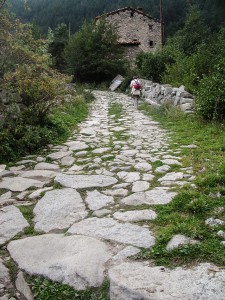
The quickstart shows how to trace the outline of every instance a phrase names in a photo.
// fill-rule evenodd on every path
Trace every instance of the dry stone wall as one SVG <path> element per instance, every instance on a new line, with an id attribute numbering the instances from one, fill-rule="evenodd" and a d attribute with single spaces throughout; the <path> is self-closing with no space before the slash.
<path id="1" fill-rule="evenodd" d="M 186 113 L 193 113 L 194 105 L 194 96 L 185 90 L 185 88 L 183 85 L 178 88 L 172 86 L 168 84 L 162 84 L 151 82 L 153 81 L 145 80 L 141 79 L 141 80 L 143 87 L 142 91 L 142 95 L 146 102 L 152 105 L 156 106 L 160 106 L 164 104 L 168 103 L 181 109 L 181 111 L 185 112 Z"/>

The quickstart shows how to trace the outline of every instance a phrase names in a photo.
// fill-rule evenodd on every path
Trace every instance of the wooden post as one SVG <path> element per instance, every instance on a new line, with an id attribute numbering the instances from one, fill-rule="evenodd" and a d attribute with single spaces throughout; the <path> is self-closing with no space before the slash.
<path id="1" fill-rule="evenodd" d="M 164 41 L 164 30 L 163 15 L 163 0 L 160 0 L 160 17 L 161 31 L 161 41 L 163 47 Z"/>

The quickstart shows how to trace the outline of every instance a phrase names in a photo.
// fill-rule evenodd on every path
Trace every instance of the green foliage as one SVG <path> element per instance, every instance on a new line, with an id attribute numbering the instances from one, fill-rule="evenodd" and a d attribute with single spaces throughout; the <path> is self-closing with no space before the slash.
<path id="1" fill-rule="evenodd" d="M 98 289 L 90 288 L 83 291 L 76 291 L 71 287 L 67 285 L 51 281 L 42 277 L 33 277 L 28 278 L 30 284 L 34 295 L 34 299 L 43 300 L 59 300 L 63 299 L 78 300 L 109 300 L 109 294 L 108 292 L 109 286 L 108 282 L 104 282 L 102 287 Z"/>
<path id="2" fill-rule="evenodd" d="M 78 80 L 88 82 L 99 82 L 112 79 L 119 73 L 123 72 L 125 69 L 122 53 L 123 54 L 122 48 L 118 47 L 116 29 L 111 25 L 102 20 L 101 19 L 97 25 L 93 22 L 85 23 L 77 33 L 71 37 L 65 49 L 65 59 L 67 63 L 69 72 Z"/>
<path id="3" fill-rule="evenodd" d="M 38 65 L 33 64 L 31 65 L 19 65 L 15 71 L 5 76 L 6 84 L 7 89 L 17 98 L 19 95 L 22 106 L 19 117 L 26 121 L 24 122 L 31 125 L 38 125 L 42 124 L 48 115 L 50 110 L 53 107 L 57 105 L 62 98 L 62 96 L 66 83 L 67 78 L 57 73 L 50 69 L 46 69 L 38 66 Z"/>
<path id="4" fill-rule="evenodd" d="M 190 55 L 194 53 L 197 49 L 200 44 L 208 39 L 209 33 L 210 33 L 209 28 L 206 24 L 201 12 L 197 9 L 194 7 L 192 7 L 186 18 L 184 27 L 177 32 L 176 33 L 173 37 L 172 40 L 173 44 L 178 48 L 180 52 L 184 53 L 186 55 Z"/>
<path id="5" fill-rule="evenodd" d="M 196 93 L 197 95 L 195 108 L 197 113 L 198 114 L 206 119 L 211 120 L 216 120 L 223 121 L 225 117 L 225 60 L 219 64 L 215 66 L 214 71 L 210 75 L 206 76 L 201 80 Z"/>
<path id="6" fill-rule="evenodd" d="M 84 99 L 82 96 L 75 98 L 73 102 L 65 103 L 53 110 L 50 115 L 41 126 L 39 125 L 32 126 L 25 123 L 11 122 L 0 132 L 0 162 L 7 162 L 18 159 L 19 157 L 39 151 L 48 144 L 56 142 L 67 138 L 70 132 L 70 130 L 74 128 L 78 122 L 82 121 L 88 115 L 88 108 Z"/>
<path id="7" fill-rule="evenodd" d="M 138 68 L 141 76 L 155 82 L 161 83 L 162 81 L 162 76 L 166 69 L 166 67 L 174 62 L 174 59 L 172 53 L 170 53 L 169 48 L 166 48 L 166 49 L 162 51 L 158 51 L 154 53 L 148 52 L 150 53 L 142 53 L 138 54 L 136 62 Z"/>
<path id="8" fill-rule="evenodd" d="M 59 24 L 52 32 L 49 28 L 49 34 L 51 31 L 51 40 L 49 44 L 48 51 L 52 56 L 53 58 L 53 66 L 59 70 L 63 71 L 65 68 L 65 61 L 63 55 L 64 49 L 68 41 L 69 37 L 69 31 L 66 24 L 62 23 L 63 24 Z"/>

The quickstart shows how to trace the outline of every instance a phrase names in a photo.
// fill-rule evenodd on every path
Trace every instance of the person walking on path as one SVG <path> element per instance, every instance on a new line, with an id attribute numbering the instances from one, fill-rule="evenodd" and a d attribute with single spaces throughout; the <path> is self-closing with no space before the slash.
<path id="1" fill-rule="evenodd" d="M 140 81 L 137 76 L 134 76 L 133 79 L 130 84 L 132 99 L 133 97 L 133 103 L 135 108 L 138 109 L 138 101 L 141 94 L 141 89 L 142 87 Z"/>

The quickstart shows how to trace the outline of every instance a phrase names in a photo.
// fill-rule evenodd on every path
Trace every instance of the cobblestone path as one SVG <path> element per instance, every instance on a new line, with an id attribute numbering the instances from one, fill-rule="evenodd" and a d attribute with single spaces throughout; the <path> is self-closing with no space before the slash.
<path id="1" fill-rule="evenodd" d="M 0 243 L 8 252 L 8 256 L 0 255 L 0 299 L 11 299 L 7 291 L 12 285 L 5 263 L 11 259 L 17 264 L 19 270 L 16 282 L 18 299 L 32 299 L 32 294 L 24 279 L 23 272 L 43 276 L 55 281 L 67 284 L 77 290 L 83 290 L 89 287 L 100 287 L 106 279 L 110 281 L 110 300 L 148 299 L 221 300 L 225 299 L 224 270 L 209 272 L 211 265 L 206 263 L 187 269 L 181 268 L 169 269 L 154 266 L 154 262 L 135 260 L 134 256 L 138 254 L 142 248 L 150 248 L 155 245 L 156 237 L 151 227 L 151 221 L 158 217 L 153 206 L 168 204 L 176 194 L 175 188 L 191 182 L 194 177 L 191 166 L 184 168 L 182 164 L 182 147 L 171 151 L 169 135 L 160 125 L 133 107 L 130 99 L 122 94 L 94 91 L 95 99 L 88 119 L 81 123 L 78 130 L 62 145 L 51 147 L 51 153 L 47 152 L 45 156 L 36 156 L 28 157 L 6 170 L 1 165 L 0 174 L 0 188 L 2 192 L 0 198 Z M 179 245 L 199 242 L 180 235 L 175 235 L 166 247 L 168 251 Z M 115 103 L 123 104 L 124 114 L 117 119 L 115 115 L 109 115 L 109 109 Z M 33 220 L 26 220 L 17 206 L 27 206 L 33 208 Z M 30 226 L 34 227 L 37 236 L 25 237 Z M 177 171 L 172 171 L 175 164 Z M 13 240 L 19 233 L 19 238 Z"/>

